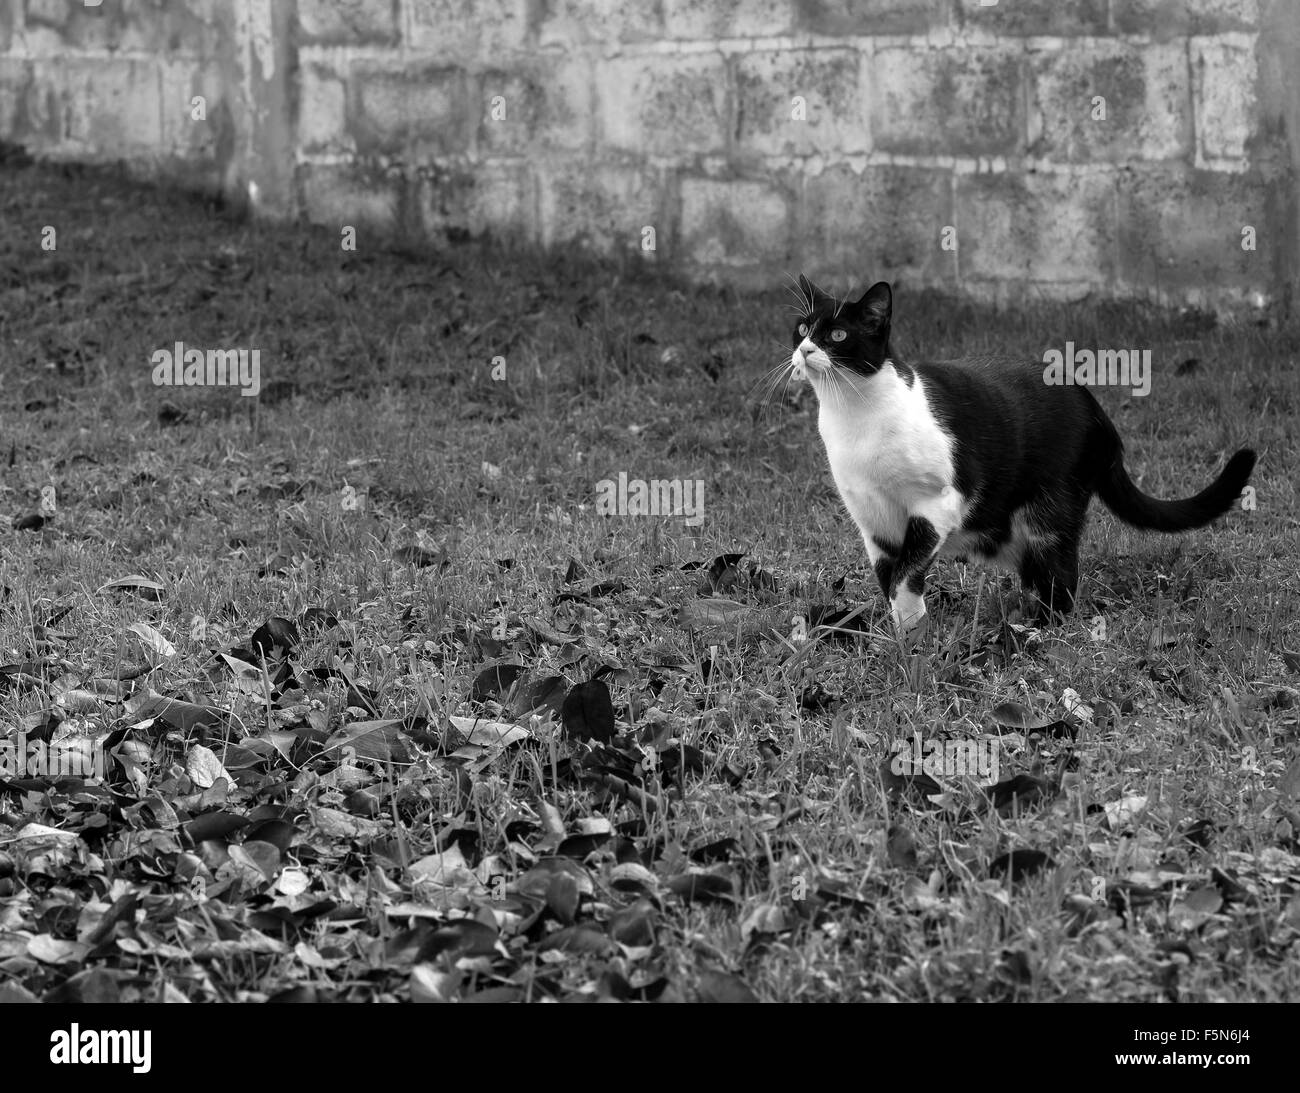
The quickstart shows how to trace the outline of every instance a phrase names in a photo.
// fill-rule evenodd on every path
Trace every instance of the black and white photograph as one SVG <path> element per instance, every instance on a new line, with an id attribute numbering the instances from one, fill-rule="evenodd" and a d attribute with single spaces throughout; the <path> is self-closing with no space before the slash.
<path id="1" fill-rule="evenodd" d="M 24 1003 L 20 1062 L 58 1081 L 66 1064 L 161 1078 L 198 1066 L 178 1003 L 1053 1003 L 1079 1008 L 1016 1010 L 1045 1066 L 1065 1058 L 1028 1030 L 1109 1022 L 1070 1041 L 1079 1075 L 1248 1068 L 1279 1019 L 1257 1005 L 1300 1000 L 1300 439 L 1300 2 L 1255 0 L 0 0 L 0 1002 Z M 945 1043 L 1003 1044 L 1011 1019 L 974 1006 L 944 1012 Z M 937 1019 L 894 1007 L 872 1037 L 925 1053 Z M 331 1077 L 330 1042 L 363 1010 L 314 1010 L 315 1068 Z"/>

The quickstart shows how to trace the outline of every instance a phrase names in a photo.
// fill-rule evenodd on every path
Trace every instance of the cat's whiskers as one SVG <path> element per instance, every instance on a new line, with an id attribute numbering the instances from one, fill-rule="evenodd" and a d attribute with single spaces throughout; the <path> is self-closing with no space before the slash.
<path id="1" fill-rule="evenodd" d="M 866 401 L 866 395 L 859 386 L 854 375 L 850 369 L 831 361 L 830 367 L 822 373 L 828 377 L 827 394 L 841 411 L 848 412 L 851 408 L 844 388 L 848 388 L 860 403 Z"/>
<path id="2" fill-rule="evenodd" d="M 793 374 L 793 363 L 790 355 L 786 355 L 770 368 L 765 370 L 756 382 L 751 390 L 749 397 L 757 400 L 763 410 L 768 409 L 784 379 L 786 389 Z"/>
<path id="3" fill-rule="evenodd" d="M 756 385 L 750 397 L 758 403 L 761 410 L 766 411 L 770 406 L 785 377 L 781 368 L 768 370 Z"/>
<path id="4" fill-rule="evenodd" d="M 786 275 L 791 283 L 788 287 L 795 295 L 801 306 L 801 314 L 806 315 L 811 314 L 814 308 L 814 301 L 811 294 L 791 275 Z"/>
<path id="5" fill-rule="evenodd" d="M 845 389 L 856 392 L 851 383 L 845 376 L 840 368 L 833 365 L 830 371 L 837 400 L 841 409 L 847 413 L 850 408 L 850 401 Z"/>
<path id="6" fill-rule="evenodd" d="M 808 362 L 807 369 L 809 378 L 818 394 L 819 402 L 824 402 L 833 407 L 844 406 L 843 397 L 839 386 L 836 367 L 832 361 L 828 367 Z"/>
<path id="7" fill-rule="evenodd" d="M 793 367 L 786 373 L 784 382 L 781 389 L 781 398 L 783 402 L 787 399 L 790 386 L 794 379 Z"/>
<path id="8" fill-rule="evenodd" d="M 857 381 L 858 377 L 849 369 L 838 365 L 834 365 L 839 378 L 849 387 L 860 400 L 866 401 L 866 394 L 858 385 Z"/>

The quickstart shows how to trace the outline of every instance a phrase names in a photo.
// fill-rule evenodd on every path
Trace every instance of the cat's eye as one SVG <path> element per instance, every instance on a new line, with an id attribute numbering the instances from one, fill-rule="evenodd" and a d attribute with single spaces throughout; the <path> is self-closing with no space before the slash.
<path id="1" fill-rule="evenodd" d="M 833 329 L 831 335 L 832 340 L 836 342 L 841 342 L 845 340 L 847 336 L 845 329 Z"/>
<path id="2" fill-rule="evenodd" d="M 805 323 L 801 323 L 797 328 L 797 332 L 800 337 L 807 337 L 810 327 Z"/>

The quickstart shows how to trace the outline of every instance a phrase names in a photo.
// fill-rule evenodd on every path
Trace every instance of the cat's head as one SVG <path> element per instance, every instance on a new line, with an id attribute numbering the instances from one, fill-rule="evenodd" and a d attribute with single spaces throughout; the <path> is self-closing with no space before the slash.
<path id="1" fill-rule="evenodd" d="M 877 282 L 855 302 L 837 300 L 800 275 L 798 282 L 802 303 L 802 313 L 794 324 L 792 366 L 797 379 L 806 375 L 816 383 L 819 376 L 833 371 L 837 367 L 865 376 L 873 375 L 891 355 L 889 341 L 892 310 L 892 293 L 889 283 Z"/>

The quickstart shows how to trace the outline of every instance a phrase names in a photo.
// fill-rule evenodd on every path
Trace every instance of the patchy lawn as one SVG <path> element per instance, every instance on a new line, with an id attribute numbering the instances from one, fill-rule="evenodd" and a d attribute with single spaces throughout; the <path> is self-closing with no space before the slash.
<path id="1" fill-rule="evenodd" d="M 811 392 L 754 393 L 787 351 L 790 297 L 685 287 L 642 267 L 479 247 L 402 255 L 361 237 L 347 253 L 335 228 L 246 226 L 202 204 L 93 170 L 8 167 L 0 175 L 0 364 L 4 453 L 0 508 L 16 521 L 0 538 L 0 732 L 11 746 L 0 784 L 0 996 L 53 999 L 688 999 L 1281 1000 L 1300 992 L 1300 755 L 1295 331 L 1110 305 L 1035 305 L 1000 313 L 898 288 L 895 327 L 903 356 L 1077 346 L 1150 347 L 1156 368 L 1149 398 L 1102 390 L 1144 489 L 1164 497 L 1194 493 L 1239 445 L 1257 447 L 1256 506 L 1184 537 L 1132 533 L 1098 509 L 1085 538 L 1079 614 L 1065 626 L 1033 629 L 1009 575 L 944 563 L 933 575 L 931 630 L 916 654 L 901 649 L 824 464 Z M 260 349 L 260 393 L 154 385 L 153 353 L 175 346 Z M 598 514 L 600 481 L 703 482 L 703 519 Z M 990 777 L 900 771 L 897 745 L 968 742 Z"/>

